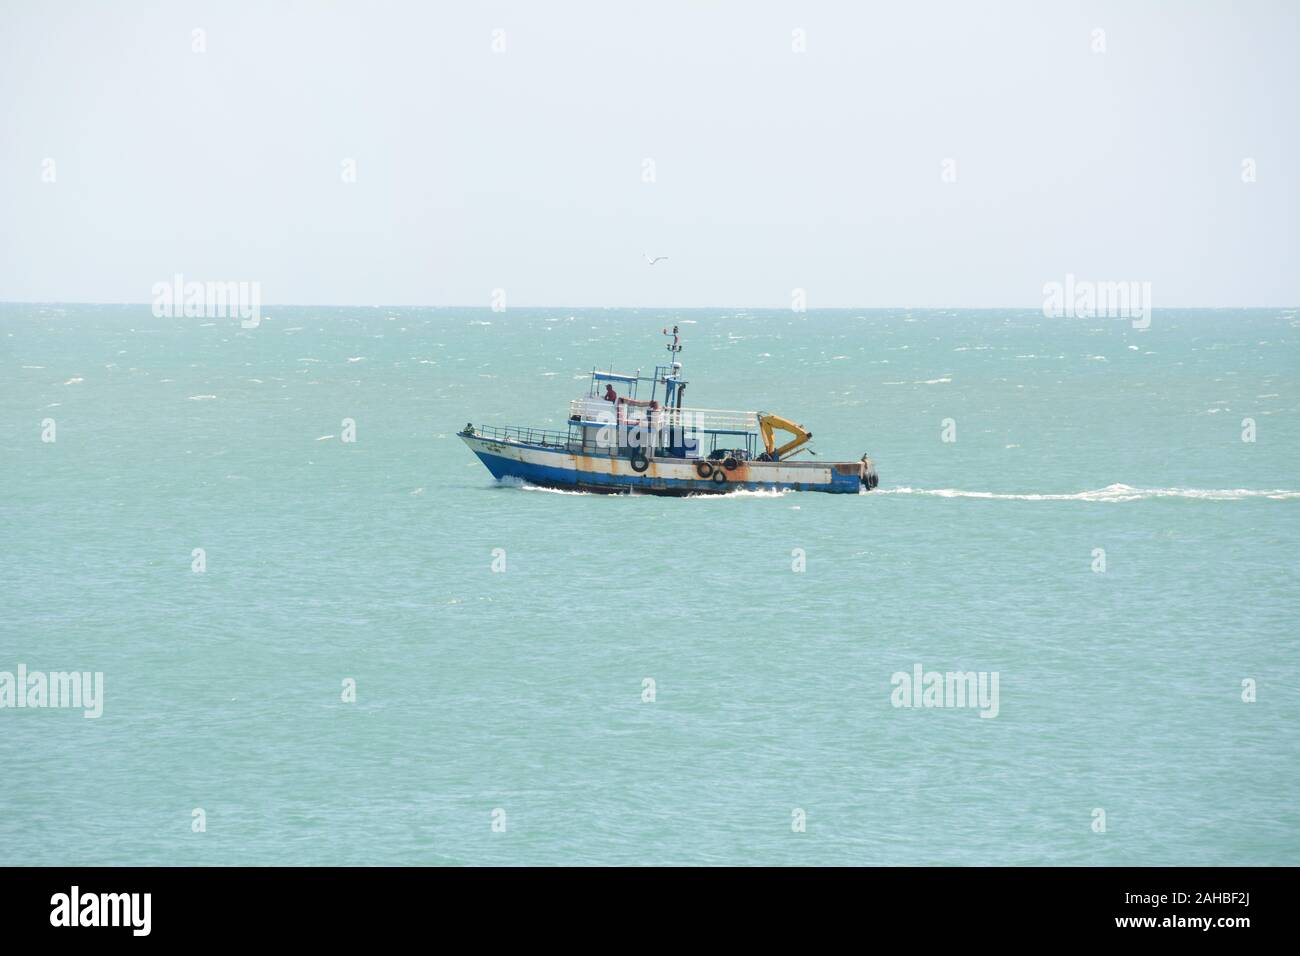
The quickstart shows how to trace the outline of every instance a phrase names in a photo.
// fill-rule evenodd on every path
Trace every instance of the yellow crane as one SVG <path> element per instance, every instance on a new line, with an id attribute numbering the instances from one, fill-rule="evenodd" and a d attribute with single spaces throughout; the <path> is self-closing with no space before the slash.
<path id="1" fill-rule="evenodd" d="M 812 434 L 802 426 L 776 415 L 760 413 L 759 418 L 760 430 L 767 454 L 774 462 L 784 459 L 787 455 L 811 440 Z M 794 438 L 779 448 L 775 447 L 774 429 L 791 434 Z"/>

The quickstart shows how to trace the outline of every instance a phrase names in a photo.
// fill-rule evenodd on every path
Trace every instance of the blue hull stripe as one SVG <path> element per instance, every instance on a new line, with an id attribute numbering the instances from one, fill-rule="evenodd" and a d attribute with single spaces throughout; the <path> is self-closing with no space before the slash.
<path id="1" fill-rule="evenodd" d="M 496 479 L 513 478 L 536 485 L 556 487 L 598 487 L 612 491 L 642 489 L 649 492 L 694 493 L 722 493 L 739 490 L 796 490 L 854 494 L 860 493 L 859 477 L 835 475 L 829 484 L 820 483 L 738 482 L 716 483 L 710 480 L 684 480 L 625 475 L 612 475 L 525 462 L 476 450 L 477 455 Z"/>

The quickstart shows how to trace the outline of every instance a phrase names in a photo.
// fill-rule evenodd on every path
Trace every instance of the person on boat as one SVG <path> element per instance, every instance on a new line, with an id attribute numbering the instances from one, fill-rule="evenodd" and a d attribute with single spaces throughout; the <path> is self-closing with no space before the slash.
<path id="1" fill-rule="evenodd" d="M 606 386 L 606 390 L 603 399 L 610 402 L 617 402 L 618 398 L 617 394 L 611 384 L 607 383 Z"/>

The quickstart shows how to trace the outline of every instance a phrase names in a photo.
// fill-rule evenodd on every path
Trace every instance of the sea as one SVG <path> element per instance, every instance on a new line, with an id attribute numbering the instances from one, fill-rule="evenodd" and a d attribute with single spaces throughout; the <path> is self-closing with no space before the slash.
<path id="1" fill-rule="evenodd" d="M 0 323 L 0 865 L 147 865 L 1300 865 L 1300 330 L 1295 309 L 1155 309 L 1145 329 L 1123 318 L 1047 318 L 1038 310 L 811 310 L 546 308 L 267 307 L 256 328 L 229 317 L 156 318 L 149 305 L 3 305 Z M 455 435 L 465 424 L 561 427 L 594 368 L 647 373 L 670 358 L 663 333 L 679 326 L 688 405 L 770 411 L 806 425 L 823 460 L 874 460 L 881 486 L 863 495 L 748 493 L 686 499 L 587 495 L 497 483 Z M 32 673 L 99 675 L 98 716 L 83 701 L 33 691 Z"/>

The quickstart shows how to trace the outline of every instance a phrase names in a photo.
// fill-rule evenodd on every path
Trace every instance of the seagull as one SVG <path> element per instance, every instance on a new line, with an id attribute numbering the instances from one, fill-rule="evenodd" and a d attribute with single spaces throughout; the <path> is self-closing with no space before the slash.
<path id="1" fill-rule="evenodd" d="M 658 256 L 652 258 L 649 254 L 645 254 L 646 261 L 652 266 L 659 261 L 665 260 L 669 257 L 665 256 Z"/>

